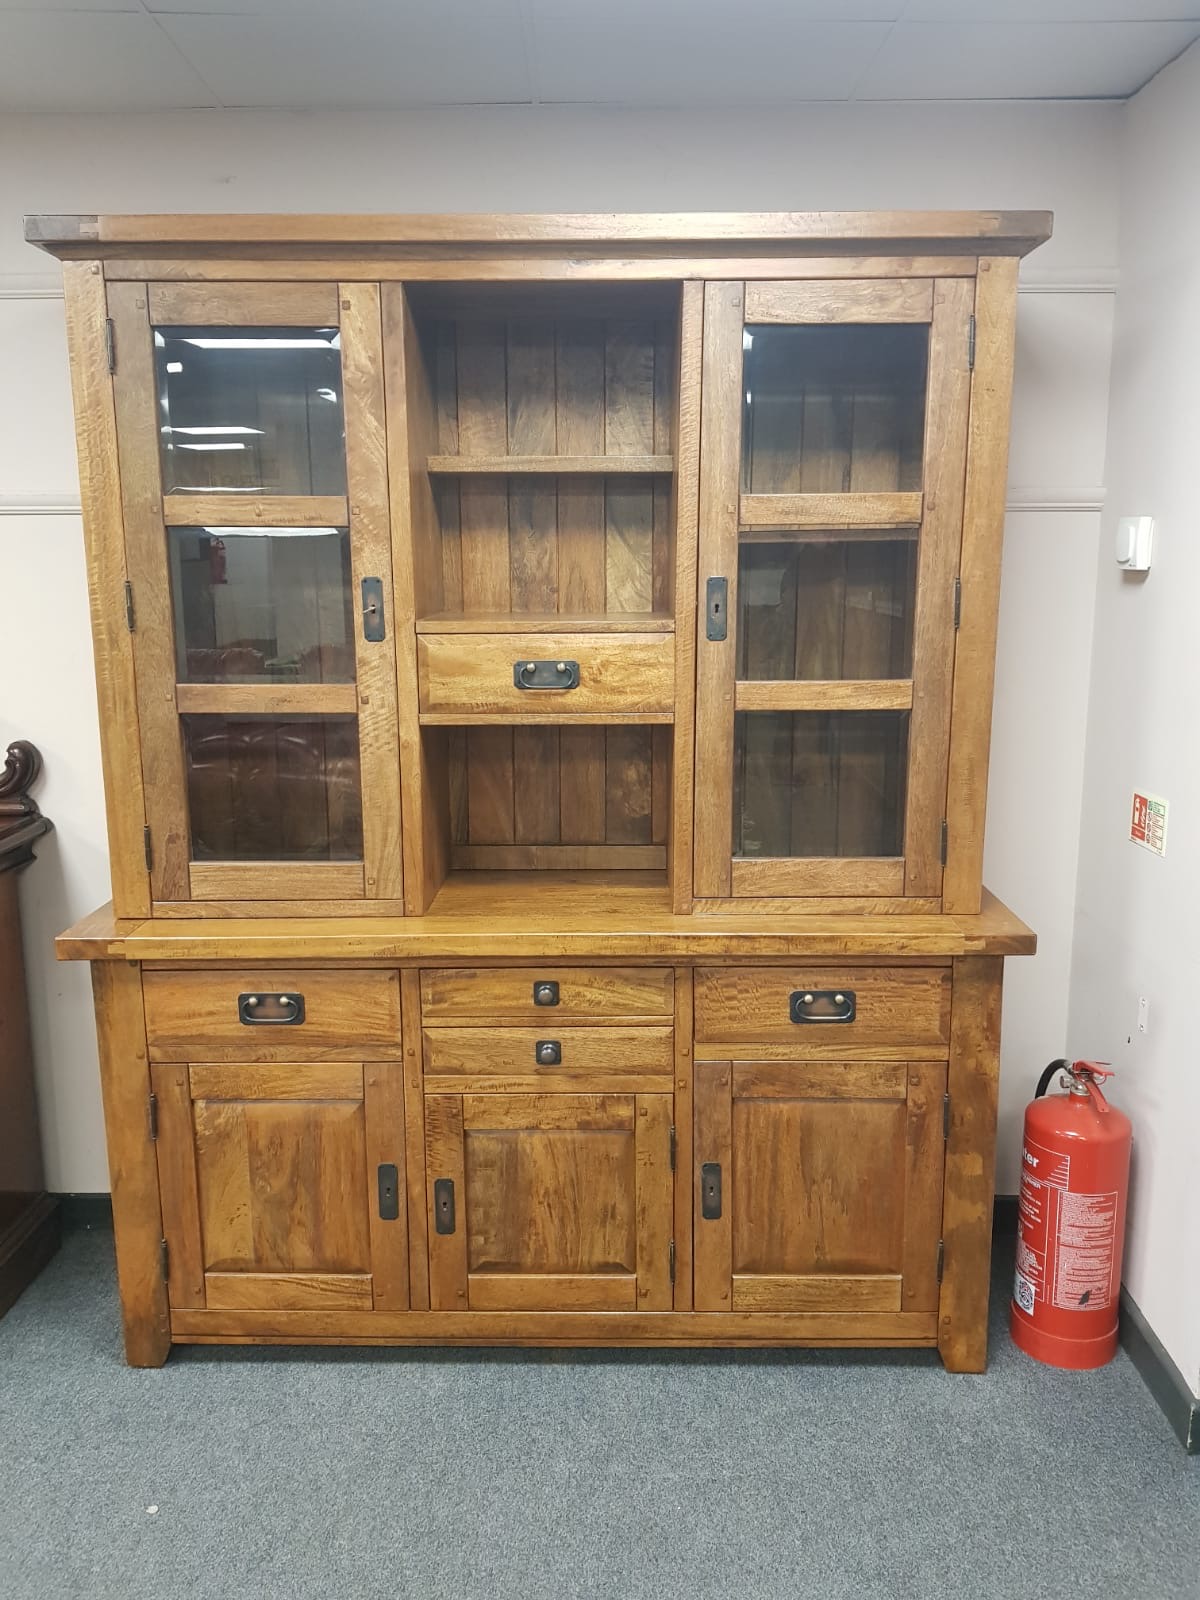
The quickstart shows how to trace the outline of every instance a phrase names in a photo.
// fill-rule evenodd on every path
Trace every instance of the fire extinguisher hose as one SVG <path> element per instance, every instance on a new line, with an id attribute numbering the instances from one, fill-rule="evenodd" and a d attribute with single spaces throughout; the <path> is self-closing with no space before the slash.
<path id="1" fill-rule="evenodd" d="M 1039 1079 L 1034 1098 L 1040 1098 L 1045 1095 L 1052 1079 L 1057 1073 L 1070 1069 L 1072 1063 L 1067 1058 L 1060 1058 L 1050 1062 L 1043 1071 Z"/>

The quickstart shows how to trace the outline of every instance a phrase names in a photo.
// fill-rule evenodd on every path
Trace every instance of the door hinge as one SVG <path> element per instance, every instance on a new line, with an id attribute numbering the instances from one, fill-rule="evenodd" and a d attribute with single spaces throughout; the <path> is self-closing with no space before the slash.
<path id="1" fill-rule="evenodd" d="M 956 577 L 954 581 L 953 606 L 953 626 L 956 631 L 960 628 L 961 618 L 962 585 L 961 577 Z"/>
<path id="2" fill-rule="evenodd" d="M 673 1123 L 670 1127 L 669 1142 L 669 1151 L 670 1169 L 673 1173 L 676 1169 L 677 1149 L 677 1138 L 676 1127 Z"/>
<path id="3" fill-rule="evenodd" d="M 124 602 L 125 618 L 128 631 L 134 633 L 136 626 L 136 621 L 133 586 L 127 579 L 124 584 Z"/>
<path id="4" fill-rule="evenodd" d="M 106 318 L 105 323 L 104 338 L 107 369 L 109 374 L 115 373 L 117 364 L 115 333 L 113 318 Z"/>
<path id="5" fill-rule="evenodd" d="M 158 1099 L 155 1093 L 151 1092 L 148 1098 L 148 1121 L 149 1137 L 151 1142 L 157 1141 L 159 1130 Z"/>
<path id="6" fill-rule="evenodd" d="M 950 1135 L 951 1121 L 951 1097 L 948 1091 L 943 1097 L 943 1137 L 944 1141 L 948 1141 Z"/>
<path id="7" fill-rule="evenodd" d="M 676 1248 L 675 1241 L 672 1239 L 669 1244 L 669 1281 L 673 1286 L 676 1280 Z"/>
<path id="8" fill-rule="evenodd" d="M 937 1247 L 936 1276 L 939 1285 L 942 1283 L 944 1270 L 944 1257 L 945 1253 L 944 1240 L 939 1239 Z"/>
<path id="9" fill-rule="evenodd" d="M 148 824 L 143 829 L 145 866 L 148 872 L 153 870 L 153 850 L 151 829 Z"/>
<path id="10" fill-rule="evenodd" d="M 974 371 L 976 355 L 976 333 L 977 327 L 976 318 L 973 313 L 968 320 L 968 333 L 967 346 L 968 370 Z"/>
<path id="11" fill-rule="evenodd" d="M 948 851 L 948 819 L 942 818 L 940 826 L 940 862 L 943 867 L 947 865 Z"/>
<path id="12" fill-rule="evenodd" d="M 164 1237 L 160 1239 L 160 1260 L 162 1277 L 165 1282 L 169 1277 L 169 1260 L 170 1256 L 168 1240 Z"/>

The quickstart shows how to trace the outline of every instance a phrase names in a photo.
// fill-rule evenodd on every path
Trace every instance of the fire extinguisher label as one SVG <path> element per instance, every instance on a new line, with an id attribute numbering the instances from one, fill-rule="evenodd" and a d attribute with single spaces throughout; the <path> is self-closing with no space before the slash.
<path id="1" fill-rule="evenodd" d="M 1101 1309 L 1109 1305 L 1112 1295 L 1112 1272 L 1115 1253 L 1117 1206 L 1117 1193 L 1079 1194 L 1067 1192 L 1060 1196 L 1054 1275 L 1054 1305 L 1066 1309 Z"/>
<path id="2" fill-rule="evenodd" d="M 1033 1314 L 1035 1301 L 1049 1299 L 1054 1276 L 1055 1254 L 1051 1246 L 1057 1235 L 1058 1203 L 1070 1180 L 1070 1157 L 1050 1150 L 1027 1139 L 1022 1152 L 1022 1178 L 1019 1200 L 1019 1221 L 1014 1298 L 1018 1306 L 1028 1314 Z"/>

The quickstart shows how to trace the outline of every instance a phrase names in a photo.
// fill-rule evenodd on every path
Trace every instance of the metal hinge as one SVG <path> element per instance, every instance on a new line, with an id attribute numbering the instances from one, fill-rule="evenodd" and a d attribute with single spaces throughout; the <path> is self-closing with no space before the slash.
<path id="1" fill-rule="evenodd" d="M 158 1104 L 157 1097 L 152 1091 L 148 1098 L 148 1119 L 149 1137 L 152 1143 L 157 1141 L 159 1129 Z"/>
<path id="2" fill-rule="evenodd" d="M 944 1240 L 939 1239 L 937 1247 L 937 1253 L 936 1276 L 939 1286 L 943 1280 L 945 1247 L 944 1246 Z"/>
<path id="3" fill-rule="evenodd" d="M 953 625 L 955 630 L 960 629 L 961 619 L 962 585 L 961 577 L 956 577 L 954 581 L 953 608 Z"/>
<path id="4" fill-rule="evenodd" d="M 124 584 L 124 605 L 127 628 L 130 633 L 135 632 L 136 622 L 133 587 L 130 581 L 126 580 Z"/>
<path id="5" fill-rule="evenodd" d="M 169 1277 L 169 1247 L 167 1239 L 164 1237 L 160 1239 L 160 1257 L 162 1277 L 165 1282 Z"/>
<path id="6" fill-rule="evenodd" d="M 948 850 L 948 819 L 942 818 L 940 826 L 940 862 L 943 867 L 947 864 Z"/>
<path id="7" fill-rule="evenodd" d="M 115 373 L 117 362 L 116 353 L 115 330 L 113 319 L 107 318 L 105 322 L 104 338 L 107 369 L 110 375 Z"/>
<path id="8" fill-rule="evenodd" d="M 153 870 L 153 850 L 151 829 L 149 825 L 144 826 L 144 849 L 145 865 L 148 872 Z"/>
<path id="9" fill-rule="evenodd" d="M 951 1121 L 951 1097 L 948 1092 L 943 1095 L 943 1135 L 944 1141 L 948 1141 L 950 1135 Z"/>
<path id="10" fill-rule="evenodd" d="M 672 1238 L 669 1245 L 669 1281 L 674 1286 L 676 1278 L 676 1247 L 675 1242 Z"/>
<path id="11" fill-rule="evenodd" d="M 670 1127 L 669 1144 L 669 1151 L 670 1169 L 673 1173 L 676 1169 L 677 1145 L 677 1139 L 676 1128 L 673 1123 Z"/>
<path id="12" fill-rule="evenodd" d="M 975 366 L 976 352 L 976 318 L 973 313 L 968 319 L 968 342 L 967 346 L 968 364 L 968 369 L 973 371 Z"/>

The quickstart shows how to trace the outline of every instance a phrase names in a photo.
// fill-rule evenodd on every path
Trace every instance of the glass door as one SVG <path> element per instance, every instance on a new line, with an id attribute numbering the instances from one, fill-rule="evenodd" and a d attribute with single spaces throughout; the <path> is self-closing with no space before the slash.
<path id="1" fill-rule="evenodd" d="M 702 587 L 698 677 L 696 894 L 705 898 L 848 897 L 937 899 L 940 895 L 954 622 L 966 450 L 970 279 L 884 279 L 864 281 L 709 284 L 706 294 L 700 522 Z"/>
<path id="2" fill-rule="evenodd" d="M 148 829 L 147 856 L 155 902 L 399 899 L 401 895 L 397 739 L 379 296 L 376 285 L 113 283 L 109 290 L 116 360 L 114 381 Z"/>

